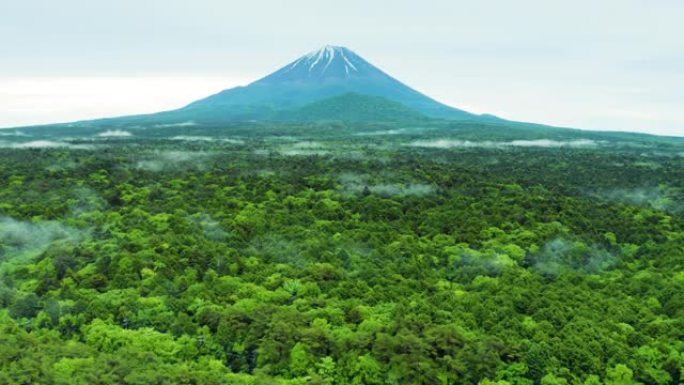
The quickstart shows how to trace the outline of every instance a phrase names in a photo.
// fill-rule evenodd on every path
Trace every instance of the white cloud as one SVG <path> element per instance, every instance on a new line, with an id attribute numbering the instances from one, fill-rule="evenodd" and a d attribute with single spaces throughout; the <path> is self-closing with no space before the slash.
<path id="1" fill-rule="evenodd" d="M 16 130 L 0 130 L 0 136 L 28 136 L 28 135 L 20 131 Z"/>
<path id="2" fill-rule="evenodd" d="M 302 141 L 294 143 L 280 146 L 278 150 L 280 154 L 287 156 L 301 156 L 324 155 L 330 154 L 331 152 L 325 144 L 319 142 L 313 141 Z"/>
<path id="3" fill-rule="evenodd" d="M 163 124 L 159 124 L 155 125 L 155 127 L 162 128 L 183 127 L 190 127 L 195 126 L 198 124 L 193 121 L 188 121 L 184 122 L 172 123 Z"/>
<path id="4" fill-rule="evenodd" d="M 122 130 L 107 130 L 96 135 L 99 137 L 106 137 L 104 138 L 113 137 L 130 137 L 134 135 L 131 132 Z"/>
<path id="5" fill-rule="evenodd" d="M 207 163 L 213 154 L 206 152 L 180 151 L 156 151 L 156 152 L 145 155 L 137 163 L 135 167 L 139 169 L 156 172 L 168 170 L 175 170 L 183 168 L 192 168 L 200 170 L 204 169 Z"/>
<path id="6" fill-rule="evenodd" d="M 209 142 L 215 140 L 211 137 L 205 136 L 194 136 L 178 135 L 180 136 L 175 136 L 170 138 L 171 140 L 186 141 L 205 141 Z"/>
<path id="7" fill-rule="evenodd" d="M 6 256 L 0 260 L 0 265 L 8 259 L 19 258 L 28 259 L 40 254 L 49 248 L 50 245 L 57 241 L 68 242 L 75 242 L 84 235 L 81 231 L 65 226 L 58 222 L 54 221 L 32 222 L 22 221 L 0 215 L 0 249 Z"/>
<path id="8" fill-rule="evenodd" d="M 584 139 L 576 140 L 569 140 L 563 141 L 542 139 L 540 140 L 515 140 L 506 142 L 498 141 L 473 141 L 463 140 L 441 139 L 433 140 L 417 140 L 409 143 L 408 146 L 412 147 L 435 148 L 447 149 L 450 148 L 495 148 L 518 147 L 542 147 L 551 148 L 570 147 L 574 148 L 587 147 L 594 147 L 599 145 L 599 142 Z"/>
<path id="9" fill-rule="evenodd" d="M 239 139 L 223 138 L 218 138 L 207 136 L 180 135 L 169 138 L 170 140 L 183 141 L 189 141 L 212 142 L 220 142 L 234 144 L 244 144 L 244 141 Z"/>
<path id="10" fill-rule="evenodd" d="M 406 131 L 403 129 L 393 129 L 389 130 L 383 130 L 366 132 L 362 132 L 354 134 L 356 136 L 377 136 L 394 135 L 398 135 L 403 133 Z"/>
<path id="11" fill-rule="evenodd" d="M 584 139 L 577 140 L 561 141 L 542 139 L 540 140 L 516 140 L 509 142 L 505 142 L 501 145 L 508 146 L 506 145 L 521 147 L 592 147 L 598 145 L 597 141 Z"/>
<path id="12" fill-rule="evenodd" d="M 22 149 L 38 149 L 63 148 L 76 149 L 87 150 L 97 148 L 93 145 L 81 144 L 75 144 L 64 142 L 45 140 L 36 140 L 34 141 L 25 142 L 19 143 L 0 143 L 0 147 Z"/>

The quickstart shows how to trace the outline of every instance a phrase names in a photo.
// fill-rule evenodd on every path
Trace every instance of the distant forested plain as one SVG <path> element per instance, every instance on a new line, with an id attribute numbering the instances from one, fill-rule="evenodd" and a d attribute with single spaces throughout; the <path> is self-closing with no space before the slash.
<path id="1" fill-rule="evenodd" d="M 110 130 L 87 136 L 76 127 L 69 138 L 39 137 L 49 131 L 8 132 L 0 142 L 0 384 L 236 384 L 335 384 L 630 385 L 675 385 L 684 381 L 684 142 L 648 136 L 488 127 L 423 127 L 367 125 L 363 131 L 332 124 L 202 131 L 188 124 L 149 130 Z"/>

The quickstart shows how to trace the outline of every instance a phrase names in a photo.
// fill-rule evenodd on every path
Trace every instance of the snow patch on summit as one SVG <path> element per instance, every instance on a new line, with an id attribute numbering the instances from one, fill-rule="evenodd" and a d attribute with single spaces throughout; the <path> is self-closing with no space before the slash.
<path id="1" fill-rule="evenodd" d="M 294 69 L 305 60 L 308 65 L 308 71 L 312 72 L 325 62 L 326 63 L 321 72 L 324 72 L 334 63 L 337 57 L 343 62 L 345 72 L 348 76 L 350 72 L 358 72 L 357 68 L 346 54 L 346 48 L 328 45 L 311 52 L 298 60 L 291 65 L 289 69 Z"/>
<path id="2" fill-rule="evenodd" d="M 342 56 L 346 64 L 345 68 L 347 68 L 347 72 L 349 72 L 347 66 L 351 67 L 354 71 L 358 71 L 358 70 L 344 54 Z"/>

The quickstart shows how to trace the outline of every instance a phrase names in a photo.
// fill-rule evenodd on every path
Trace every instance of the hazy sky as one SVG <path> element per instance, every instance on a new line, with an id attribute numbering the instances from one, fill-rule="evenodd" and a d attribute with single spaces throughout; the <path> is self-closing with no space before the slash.
<path id="1" fill-rule="evenodd" d="M 344 45 L 407 84 L 447 104 L 479 113 L 490 113 L 511 119 L 584 128 L 641 131 L 684 136 L 684 0 L 468 0 L 375 1 L 349 0 L 234 1 L 216 0 L 0 0 L 0 127 L 147 112 L 179 107 L 197 98 L 238 85 L 244 85 L 325 44 Z"/>

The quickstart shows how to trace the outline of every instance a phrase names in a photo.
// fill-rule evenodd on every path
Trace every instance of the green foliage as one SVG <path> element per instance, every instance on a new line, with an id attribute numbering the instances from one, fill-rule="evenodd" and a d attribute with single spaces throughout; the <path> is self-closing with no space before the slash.
<path id="1" fill-rule="evenodd" d="M 584 148 L 420 148 L 409 145 L 415 140 L 435 138 L 401 126 L 382 140 L 374 138 L 387 126 L 368 124 L 363 135 L 335 139 L 325 135 L 301 138 L 255 138 L 243 141 L 171 143 L 163 139 L 111 144 L 96 150 L 5 150 L 0 161 L 0 384 L 341 384 L 668 385 L 681 382 L 684 369 L 684 273 L 684 217 L 684 157 L 665 144 L 652 151 L 645 145 Z M 450 126 L 463 135 L 517 135 L 517 131 L 495 134 L 493 127 Z M 300 131 L 349 127 L 332 124 L 299 127 Z M 277 125 L 265 132 L 282 135 Z"/>
<path id="2" fill-rule="evenodd" d="M 635 385 L 638 383 L 633 380 L 633 371 L 628 367 L 622 364 L 619 364 L 614 367 L 607 369 L 606 376 L 605 385 Z"/>

